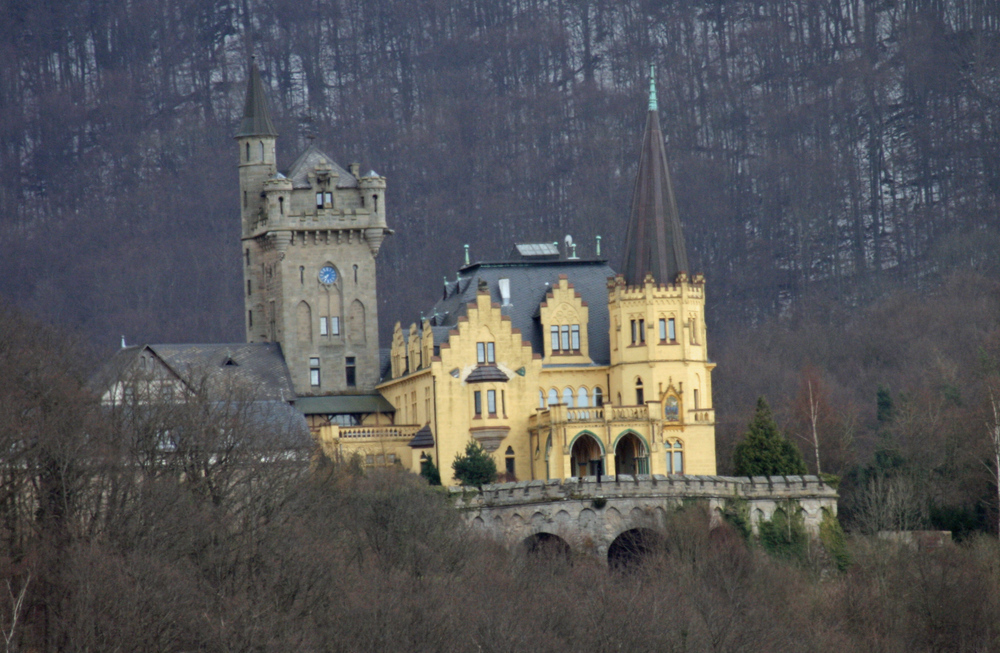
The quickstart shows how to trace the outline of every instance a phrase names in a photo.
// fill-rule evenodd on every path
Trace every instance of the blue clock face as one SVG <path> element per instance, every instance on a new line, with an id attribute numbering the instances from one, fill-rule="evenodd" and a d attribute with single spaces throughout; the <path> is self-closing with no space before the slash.
<path id="1" fill-rule="evenodd" d="M 326 285 L 332 285 L 337 280 L 337 272 L 332 266 L 325 266 L 320 269 L 318 277 L 320 282 Z"/>

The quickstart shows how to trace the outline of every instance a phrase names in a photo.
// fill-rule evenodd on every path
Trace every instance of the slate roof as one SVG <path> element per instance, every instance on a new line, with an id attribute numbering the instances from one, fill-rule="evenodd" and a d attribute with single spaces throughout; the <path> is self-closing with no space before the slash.
<path id="1" fill-rule="evenodd" d="M 258 66 L 254 60 L 251 65 L 246 94 L 244 113 L 239 129 L 234 137 L 255 136 L 265 136 L 276 137 L 278 134 L 271 120 L 265 93 Z"/>
<path id="2" fill-rule="evenodd" d="M 229 343 L 225 344 L 155 344 L 130 347 L 120 350 L 96 376 L 91 386 L 102 392 L 131 369 L 136 369 L 137 361 L 143 351 L 148 350 L 189 387 L 205 387 L 211 400 L 229 400 L 234 386 L 252 389 L 256 400 L 292 401 L 296 396 L 279 343 Z"/>
<path id="3" fill-rule="evenodd" d="M 284 174 L 293 182 L 293 188 L 310 188 L 308 174 L 314 170 L 318 164 L 324 163 L 330 167 L 331 174 L 335 173 L 339 175 L 336 188 L 357 188 L 358 180 L 349 172 L 340 166 L 316 147 L 312 142 Z"/>
<path id="4" fill-rule="evenodd" d="M 396 410 L 389 401 L 378 394 L 368 394 L 364 395 L 337 395 L 310 397 L 300 397 L 295 402 L 295 406 L 301 413 L 309 415 L 320 414 L 349 414 L 394 413 Z"/>
<path id="5" fill-rule="evenodd" d="M 412 448 L 429 448 L 434 446 L 434 436 L 429 424 L 427 424 L 417 431 L 413 438 L 408 442 L 408 446 Z"/>
<path id="6" fill-rule="evenodd" d="M 622 272 L 628 285 L 642 285 L 646 274 L 651 273 L 658 284 L 673 283 L 679 272 L 689 272 L 687 254 L 664 146 L 664 138 L 660 128 L 654 85 L 651 78 L 650 104 L 640 154 L 640 160 L 632 196 L 630 214 L 626 235 L 622 265 Z"/>
<path id="7" fill-rule="evenodd" d="M 446 297 L 438 301 L 425 316 L 430 316 L 435 345 L 447 340 L 448 330 L 456 328 L 458 317 L 466 314 L 466 305 L 475 301 L 479 278 L 487 283 L 493 303 L 501 303 L 498 281 L 505 278 L 510 280 L 510 305 L 501 307 L 502 314 L 511 318 L 512 328 L 520 329 L 523 339 L 530 342 L 535 353 L 544 354 L 543 334 L 538 312 L 548 290 L 558 284 L 559 274 L 567 274 L 569 282 L 589 307 L 588 339 L 590 357 L 597 366 L 610 364 L 608 301 L 607 279 L 616 275 L 604 259 L 563 259 L 542 261 L 522 260 L 477 263 L 461 268 L 461 280 L 449 282 Z"/>
<path id="8" fill-rule="evenodd" d="M 479 365 L 465 379 L 465 383 L 496 382 L 507 382 L 508 378 L 506 374 L 497 367 L 493 365 Z"/>

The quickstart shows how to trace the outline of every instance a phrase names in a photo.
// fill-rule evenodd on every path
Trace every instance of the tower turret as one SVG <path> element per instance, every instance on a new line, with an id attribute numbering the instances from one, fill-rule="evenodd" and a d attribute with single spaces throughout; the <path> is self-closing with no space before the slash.
<path id="1" fill-rule="evenodd" d="M 254 223 L 260 219 L 262 210 L 266 210 L 262 197 L 264 183 L 276 174 L 276 158 L 275 146 L 277 133 L 271 120 L 264 88 L 256 61 L 252 59 L 247 88 L 244 113 L 239 130 L 233 137 L 238 140 L 242 222 L 244 235 L 249 233 Z"/>

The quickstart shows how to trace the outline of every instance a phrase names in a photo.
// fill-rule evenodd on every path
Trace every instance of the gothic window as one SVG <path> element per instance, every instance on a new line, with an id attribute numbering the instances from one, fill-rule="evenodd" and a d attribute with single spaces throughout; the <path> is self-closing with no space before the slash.
<path id="1" fill-rule="evenodd" d="M 693 390 L 693 408 L 698 411 L 699 408 L 699 392 L 697 388 Z"/>
<path id="2" fill-rule="evenodd" d="M 495 363 L 495 343 L 491 342 L 479 342 L 477 345 L 477 363 L 482 364 L 491 364 Z"/>
<path id="3" fill-rule="evenodd" d="M 587 407 L 590 405 L 588 389 L 582 385 L 578 390 L 577 395 L 577 407 Z"/>
<path id="4" fill-rule="evenodd" d="M 539 390 L 539 408 L 540 410 L 545 408 L 546 404 L 545 399 L 545 394 L 543 390 Z"/>
<path id="5" fill-rule="evenodd" d="M 572 388 L 568 387 L 564 388 L 562 396 L 562 403 L 569 407 L 573 407 L 574 403 L 574 392 Z"/>
<path id="6" fill-rule="evenodd" d="M 550 407 L 555 404 L 559 402 L 558 394 L 557 389 L 553 388 L 549 390 L 547 402 Z"/>
<path id="7" fill-rule="evenodd" d="M 312 342 L 312 333 L 311 308 L 307 302 L 301 301 L 297 308 L 297 333 L 299 341 Z"/>
<path id="8" fill-rule="evenodd" d="M 676 342 L 676 322 L 674 318 L 669 318 L 667 321 L 667 340 L 670 342 Z"/>
<path id="9" fill-rule="evenodd" d="M 316 357 L 309 359 L 310 371 L 310 385 L 314 387 L 320 387 L 320 359 Z"/>
<path id="10" fill-rule="evenodd" d="M 601 387 L 595 387 L 594 392 L 594 406 L 599 407 L 603 406 L 603 395 Z"/>
<path id="11" fill-rule="evenodd" d="M 264 160 L 264 153 L 265 151 L 263 141 L 259 142 L 259 157 L 261 162 L 265 161 Z"/>
<path id="12" fill-rule="evenodd" d="M 355 357 L 346 357 L 346 363 L 345 367 L 346 375 L 346 384 L 348 387 L 352 387 L 356 386 L 356 361 Z"/>
<path id="13" fill-rule="evenodd" d="M 365 308 L 359 300 L 354 300 L 351 305 L 348 316 L 347 331 L 349 340 L 353 343 L 364 343 L 366 339 Z"/>
<path id="14" fill-rule="evenodd" d="M 644 394 L 643 383 L 640 377 L 636 382 L 635 393 L 636 391 L 636 404 L 640 406 L 644 404 Z"/>
<path id="15" fill-rule="evenodd" d="M 509 445 L 505 453 L 505 466 L 506 472 L 511 478 L 506 479 L 509 481 L 515 476 L 515 455 L 512 447 Z"/>
<path id="16" fill-rule="evenodd" d="M 569 325 L 563 325 L 560 327 L 561 335 L 561 349 L 564 351 L 570 351 Z"/>
<path id="17" fill-rule="evenodd" d="M 630 320 L 631 328 L 631 344 L 634 345 L 638 343 L 638 337 L 637 320 L 633 319 Z"/>

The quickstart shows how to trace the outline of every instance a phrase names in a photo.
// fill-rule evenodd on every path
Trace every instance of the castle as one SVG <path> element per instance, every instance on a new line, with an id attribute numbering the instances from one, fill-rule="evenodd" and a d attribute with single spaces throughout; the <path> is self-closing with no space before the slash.
<path id="1" fill-rule="evenodd" d="M 251 64 L 243 118 L 235 136 L 239 159 L 242 268 L 244 272 L 246 343 L 215 345 L 150 345 L 124 348 L 116 369 L 142 369 L 162 387 L 189 385 L 192 373 L 243 376 L 260 388 L 270 388 L 269 400 L 293 404 L 328 457 L 341 460 L 359 455 L 366 465 L 400 465 L 417 473 L 428 456 L 439 466 L 444 484 L 452 484 L 451 463 L 472 438 L 491 454 L 508 480 L 541 480 L 625 474 L 716 474 L 714 418 L 705 316 L 705 279 L 690 270 L 659 123 L 654 76 L 650 77 L 649 104 L 620 270 L 617 274 L 601 256 L 599 237 L 591 256 L 578 256 L 575 244 L 517 243 L 503 261 L 466 261 L 419 324 L 395 326 L 390 348 L 379 350 L 375 271 L 378 252 L 389 230 L 386 179 L 353 163 L 345 170 L 311 143 L 285 173 L 276 166 L 277 139 L 259 69 Z M 124 392 L 122 384 L 105 392 L 106 402 Z"/>

